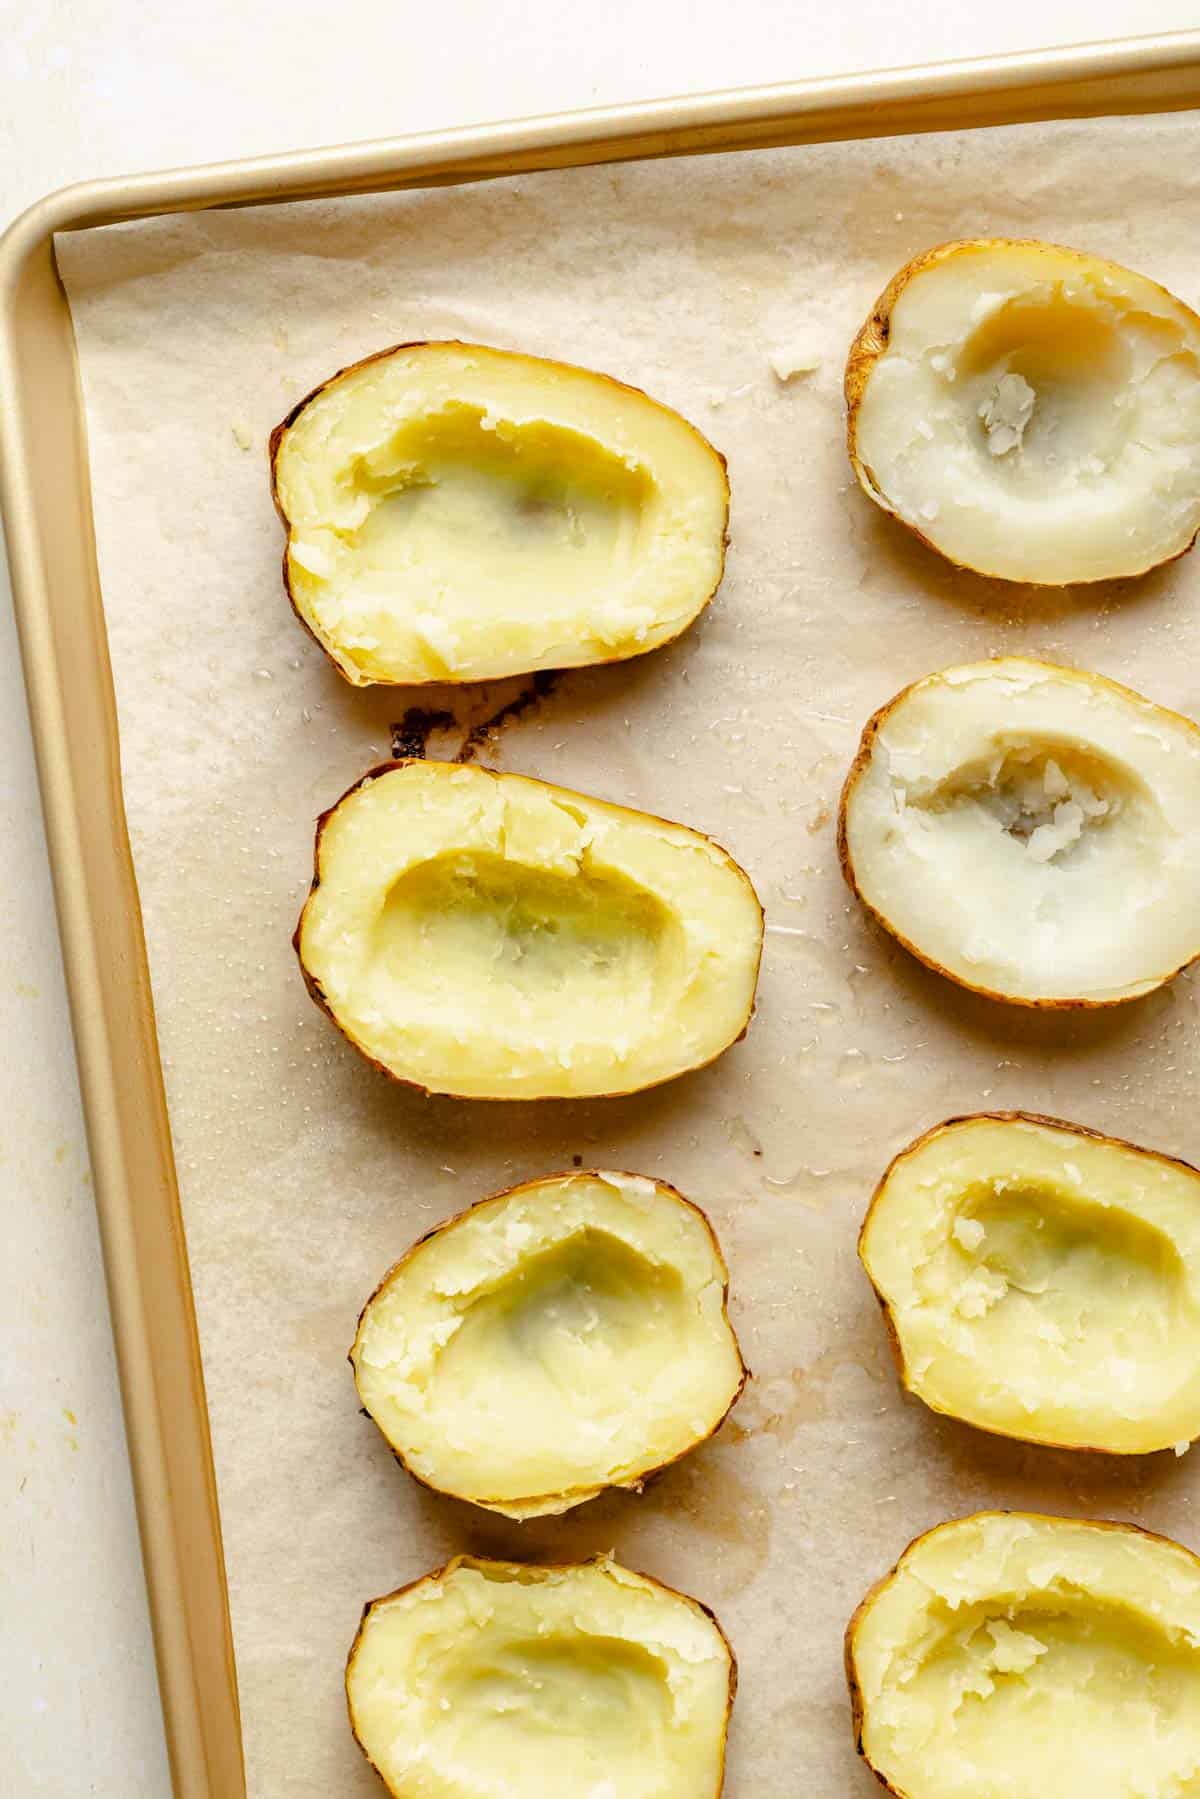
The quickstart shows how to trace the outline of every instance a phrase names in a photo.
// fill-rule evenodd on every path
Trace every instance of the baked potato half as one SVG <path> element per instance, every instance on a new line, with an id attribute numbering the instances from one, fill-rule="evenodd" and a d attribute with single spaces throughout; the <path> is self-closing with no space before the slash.
<path id="1" fill-rule="evenodd" d="M 1127 1525 L 992 1511 L 945 1524 L 916 1540 L 853 1615 L 846 1637 L 846 1663 L 859 1750 L 884 1786 L 901 1799 L 1177 1799 L 1193 1787 L 1200 1758 L 1200 1559 L 1178 1544 Z"/>
<path id="2" fill-rule="evenodd" d="M 916 257 L 890 281 L 851 347 L 845 378 L 850 459 L 865 494 L 953 562 L 986 575 L 1024 583 L 1058 585 L 1138 575 L 1187 551 L 1200 528 L 1200 317 L 1156 282 L 1102 258 L 1034 240 L 982 239 L 943 244 Z"/>
<path id="3" fill-rule="evenodd" d="M 453 340 L 402 344 L 344 369 L 300 402 L 271 436 L 273 496 L 288 533 L 283 579 L 296 614 L 350 683 L 455 683 L 628 658 L 662 646 L 689 627 L 717 590 L 724 565 L 729 499 L 724 459 L 692 425 L 638 389 L 586 368 Z"/>
<path id="4" fill-rule="evenodd" d="M 1180 1161 L 1059 1120 L 1009 1112 L 961 1117 L 935 1127 L 895 1157 L 878 1187 L 860 1235 L 859 1253 L 885 1313 L 905 1387 L 933 1409 L 997 1434 L 1060 1447 L 1133 1454 L 1186 1446 L 1200 1434 L 1200 1171 Z"/>
<path id="5" fill-rule="evenodd" d="M 533 780 L 470 766 L 414 760 L 385 765 L 362 778 L 318 823 L 315 878 L 295 935 L 296 950 L 311 993 L 353 1044 L 392 1076 L 434 1092 L 478 1098 L 580 1097 L 640 1090 L 712 1061 L 746 1029 L 753 1007 L 763 934 L 762 910 L 749 879 L 725 851 L 697 831 Z"/>
<path id="6" fill-rule="evenodd" d="M 667 1184 L 634 1174 L 599 1169 L 533 1180 L 483 1200 L 422 1239 L 386 1276 L 363 1309 L 351 1355 L 359 1397 L 401 1462 L 426 1485 L 517 1519 L 564 1512 L 610 1487 L 637 1488 L 650 1476 L 714 1433 L 741 1391 L 747 1375 L 727 1312 L 728 1274 L 716 1237 L 703 1213 Z"/>
<path id="7" fill-rule="evenodd" d="M 1098 674 L 1009 656 L 945 670 L 907 687 L 869 720 L 843 790 L 838 830 L 841 861 L 848 883 L 879 922 L 930 967 L 987 996 L 1035 1007 L 1103 1007 L 1145 995 L 1169 980 L 1200 953 L 1200 861 L 1193 852 L 1200 828 L 1200 732 L 1195 723 Z"/>
<path id="8" fill-rule="evenodd" d="M 699 1603 L 606 1558 L 569 1566 L 524 1565 L 460 1557 L 421 1581 L 368 1605 L 350 1653 L 345 1681 L 351 1725 L 362 1750 L 396 1799 L 473 1799 L 482 1794 L 517 1794 L 532 1799 L 719 1799 L 737 1673 L 732 1651 L 713 1615 Z"/>

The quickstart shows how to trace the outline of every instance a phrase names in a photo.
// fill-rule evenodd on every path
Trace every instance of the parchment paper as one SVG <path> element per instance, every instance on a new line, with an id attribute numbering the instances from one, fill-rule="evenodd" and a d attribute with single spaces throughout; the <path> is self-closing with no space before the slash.
<path id="1" fill-rule="evenodd" d="M 854 1604 L 914 1534 L 947 1517 L 994 1504 L 1138 1520 L 1200 1547 L 1196 1457 L 1119 1461 L 1021 1448 L 935 1418 L 900 1395 L 854 1238 L 873 1185 L 891 1155 L 925 1126 L 959 1111 L 1008 1105 L 1048 1111 L 1198 1159 L 1196 985 L 1186 976 L 1144 1002 L 1093 1016 L 1038 1016 L 976 1000 L 920 968 L 865 922 L 837 873 L 833 818 L 839 784 L 867 714 L 909 680 L 954 661 L 1019 650 L 1099 669 L 1182 711 L 1200 714 L 1200 559 L 1133 583 L 1044 595 L 955 573 L 870 506 L 853 485 L 842 446 L 841 367 L 850 337 L 888 276 L 921 247 L 971 232 L 1047 236 L 1133 263 L 1194 303 L 1200 297 L 1197 126 L 1193 117 L 1085 123 L 536 176 L 426 194 L 169 220 L 60 241 L 83 354 L 100 555 L 121 713 L 126 792 L 141 885 L 207 1374 L 253 1799 L 363 1799 L 378 1790 L 344 1723 L 341 1668 L 362 1604 L 460 1550 L 559 1559 L 606 1548 L 714 1605 L 742 1663 L 727 1790 L 730 1799 L 845 1799 L 877 1790 L 853 1753 L 841 1668 L 841 1633 Z M 268 498 L 265 438 L 289 404 L 337 367 L 395 340 L 454 334 L 609 369 L 684 411 L 729 455 L 734 543 L 719 599 L 676 647 L 624 666 L 570 673 L 496 735 L 483 759 L 695 824 L 727 845 L 754 876 L 770 919 L 759 1006 L 749 1037 L 712 1068 L 639 1099 L 498 1106 L 419 1098 L 372 1073 L 308 1002 L 288 942 L 310 874 L 313 816 L 389 750 L 389 728 L 417 699 L 479 722 L 525 691 L 519 681 L 468 694 L 349 690 L 293 621 L 280 587 L 281 531 Z M 719 1438 L 647 1490 L 523 1527 L 426 1494 L 403 1474 L 358 1406 L 345 1356 L 359 1306 L 387 1266 L 429 1225 L 507 1183 L 570 1166 L 573 1160 L 664 1175 L 709 1210 L 732 1265 L 735 1320 L 756 1379 Z M 815 374 L 780 383 L 767 356 L 799 341 L 820 353 Z M 453 754 L 463 729 L 434 737 L 430 753 Z"/>

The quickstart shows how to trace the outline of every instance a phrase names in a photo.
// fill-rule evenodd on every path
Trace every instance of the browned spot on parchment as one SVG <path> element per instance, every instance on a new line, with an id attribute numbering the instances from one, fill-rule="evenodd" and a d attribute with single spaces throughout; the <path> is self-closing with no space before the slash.
<path id="1" fill-rule="evenodd" d="M 536 672 L 529 687 L 523 689 L 488 718 L 472 725 L 468 728 L 462 745 L 453 760 L 460 763 L 470 763 L 480 751 L 493 748 L 496 737 L 506 726 L 514 722 L 553 692 L 559 677 L 558 671 L 544 670 Z"/>
<path id="2" fill-rule="evenodd" d="M 394 760 L 423 759 L 427 756 L 429 740 L 434 733 L 459 730 L 463 733 L 462 740 L 452 759 L 459 764 L 472 763 L 480 752 L 492 750 L 501 732 L 539 704 L 554 691 L 560 671 L 544 670 L 534 674 L 530 682 L 488 716 L 474 722 L 445 707 L 412 706 L 406 709 L 401 719 L 390 724 L 391 753 Z"/>
<path id="3" fill-rule="evenodd" d="M 392 757 L 396 760 L 425 759 L 429 737 L 436 731 L 453 729 L 459 724 L 453 713 L 447 710 L 414 706 L 407 709 L 400 721 L 392 723 L 390 727 Z"/>

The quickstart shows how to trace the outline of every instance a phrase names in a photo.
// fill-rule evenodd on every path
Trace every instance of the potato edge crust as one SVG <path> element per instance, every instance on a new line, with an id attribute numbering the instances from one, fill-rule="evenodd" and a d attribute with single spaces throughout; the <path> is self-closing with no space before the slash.
<path id="1" fill-rule="evenodd" d="M 1059 676 L 1106 688 L 1120 697 L 1154 709 L 1200 736 L 1200 723 L 1184 714 L 1150 700 L 1145 695 L 1107 676 L 1063 665 L 1042 662 L 1035 658 L 996 656 L 971 664 L 953 665 L 910 682 L 868 718 L 842 787 L 838 810 L 837 835 L 838 862 L 848 886 L 871 919 L 918 962 L 967 991 L 992 1001 L 1038 1011 L 1105 1010 L 1139 1001 L 1166 986 L 1200 958 L 1200 947 L 1181 963 L 1138 992 L 1109 998 L 1017 996 L 973 982 L 950 970 L 905 937 L 864 895 L 858 882 L 848 840 L 848 807 L 872 756 L 877 735 L 892 713 L 916 690 L 960 666 L 984 667 L 1016 662 Z"/>
<path id="2" fill-rule="evenodd" d="M 978 1123 L 1023 1124 L 1063 1132 L 1112 1148 L 1131 1152 L 1140 1158 L 1156 1161 L 1200 1179 L 1200 1168 L 1179 1157 L 1068 1120 L 1022 1110 L 997 1110 L 954 1115 L 926 1129 L 892 1157 L 874 1190 L 857 1237 L 857 1254 L 880 1308 L 897 1374 L 903 1390 L 933 1413 L 989 1436 L 1045 1448 L 1057 1448 L 1068 1453 L 1126 1458 L 1166 1453 L 1162 1450 L 1116 1450 L 1101 1445 L 1056 1443 L 977 1422 L 930 1400 L 915 1390 L 890 1306 L 876 1284 L 863 1249 L 874 1214 L 895 1171 L 930 1142 L 962 1126 Z"/>
<path id="3" fill-rule="evenodd" d="M 359 1750 L 389 1791 L 393 1791 L 366 1748 L 358 1732 L 350 1690 L 351 1673 L 370 1616 L 375 1609 L 427 1583 L 440 1582 L 461 1567 L 505 1569 L 519 1579 L 522 1572 L 533 1575 L 529 1584 L 539 1584 L 540 1577 L 611 1564 L 615 1558 L 602 1552 L 581 1561 L 556 1563 L 520 1563 L 464 1554 L 457 1555 L 438 1568 L 364 1604 L 347 1659 L 343 1682 L 351 1731 Z M 705 1602 L 640 1571 L 619 1566 L 659 1592 L 682 1601 L 706 1617 L 716 1631 L 728 1659 L 728 1685 L 721 1730 L 715 1799 L 723 1792 L 727 1758 L 729 1725 L 740 1679 L 735 1650 L 715 1611 Z"/>
<path id="4" fill-rule="evenodd" d="M 339 1021 L 317 979 L 304 964 L 301 939 L 308 906 L 322 883 L 321 860 L 325 828 L 339 807 L 373 780 L 412 765 L 453 773 L 464 765 L 417 757 L 388 760 L 371 767 L 317 817 L 314 846 L 314 874 L 293 934 L 292 943 L 306 988 L 317 1007 L 327 1016 L 342 1036 L 372 1067 L 397 1084 L 430 1097 L 465 1097 L 480 1103 L 544 1103 L 554 1101 L 572 1101 L 579 1096 L 548 1094 L 513 1096 L 501 1093 L 454 1095 L 397 1074 L 371 1054 Z M 693 827 L 591 795 L 575 795 L 634 818 L 687 831 L 708 843 L 745 885 L 758 910 L 759 940 L 750 1009 L 740 1033 L 703 1062 L 638 1087 L 609 1091 L 589 1097 L 618 1098 L 648 1091 L 709 1066 L 745 1037 L 755 1014 L 764 945 L 765 912 L 751 877 L 727 849 L 708 834 Z M 499 781 L 510 778 L 508 773 L 474 762 L 473 772 Z M 538 777 L 521 775 L 512 777 L 557 792 L 574 792 Z"/>
<path id="5" fill-rule="evenodd" d="M 726 456 L 690 419 L 634 384 L 581 364 L 455 339 L 414 339 L 386 346 L 338 369 L 297 402 L 270 432 L 267 442 L 271 499 L 286 532 L 282 560 L 282 581 L 287 600 L 296 619 L 348 685 L 357 688 L 373 685 L 417 688 L 478 685 L 485 678 L 449 675 L 415 680 L 393 681 L 372 677 L 360 678 L 340 661 L 301 612 L 290 579 L 291 521 L 282 503 L 278 485 L 278 459 L 286 435 L 309 405 L 339 382 L 366 367 L 408 350 L 441 349 L 480 351 L 575 374 L 581 374 L 629 394 L 678 419 L 719 464 L 724 494 L 724 514 L 719 563 L 712 587 L 690 619 L 674 635 L 657 644 L 622 655 L 617 653 L 581 664 L 565 664 L 560 666 L 603 666 L 612 662 L 630 660 L 668 647 L 686 633 L 712 603 L 724 579 L 730 536 L 731 490 Z M 506 678 L 520 678 L 519 670 Z"/>
<path id="6" fill-rule="evenodd" d="M 1200 315 L 1163 284 L 1109 258 L 1041 239 L 999 237 L 948 240 L 915 255 L 891 278 L 875 302 L 851 344 L 843 377 L 847 453 L 859 485 L 869 499 L 951 567 L 991 580 L 1048 589 L 1094 585 L 1108 581 L 1136 580 L 1183 557 L 1195 547 L 1200 529 L 1178 551 L 1122 576 L 1087 577 L 1070 583 L 1018 580 L 964 563 L 949 555 L 913 522 L 903 517 L 891 504 L 869 465 L 859 456 L 857 441 L 858 411 L 874 368 L 887 350 L 890 340 L 891 316 L 899 296 L 915 277 L 960 254 L 997 247 L 1047 250 L 1085 264 L 1102 263 L 1148 283 L 1195 323 L 1200 331 Z"/>
<path id="7" fill-rule="evenodd" d="M 739 1366 L 739 1380 L 727 1407 L 708 1432 L 694 1439 L 674 1456 L 645 1470 L 629 1482 L 611 1482 L 549 1494 L 531 1495 L 510 1504 L 540 1507 L 544 1501 L 568 1499 L 557 1516 L 611 1491 L 638 1493 L 717 1434 L 737 1404 L 753 1376 L 745 1360 L 735 1326 L 729 1314 L 730 1274 L 719 1238 L 707 1213 L 670 1183 L 655 1177 L 638 1175 L 626 1169 L 572 1169 L 530 1179 L 482 1197 L 421 1235 L 384 1274 L 360 1310 L 353 1342 L 346 1356 L 354 1372 L 355 1390 L 361 1401 L 354 1358 L 368 1309 L 425 1245 L 464 1222 L 481 1208 L 535 1188 L 569 1180 L 606 1179 L 616 1174 L 634 1180 L 649 1180 L 698 1217 L 713 1249 L 722 1283 L 721 1317 L 729 1332 Z M 429 1491 L 506 1516 L 513 1516 L 500 1501 L 475 1498 L 440 1487 L 415 1471 L 401 1450 L 371 1414 L 371 1420 L 396 1461 L 412 1479 Z"/>

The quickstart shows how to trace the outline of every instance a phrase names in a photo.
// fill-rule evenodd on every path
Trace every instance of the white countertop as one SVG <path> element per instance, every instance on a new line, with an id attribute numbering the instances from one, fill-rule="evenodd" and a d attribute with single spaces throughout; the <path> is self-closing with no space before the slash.
<path id="1" fill-rule="evenodd" d="M 81 178 L 684 92 L 1195 26 L 1190 0 L 1018 0 L 987 9 L 974 0 L 862 0 L 821 10 L 778 0 L 611 0 L 601 8 L 544 0 L 446 0 L 430 10 L 350 0 L 313 20 L 281 0 L 184 0 L 153 10 L 128 0 L 75 0 L 9 15 L 0 52 L 8 97 L 0 123 L 0 225 L 48 190 Z M 7 773 L 0 806 L 6 853 L 0 875 L 8 933 L 0 941 L 0 986 L 7 996 L 4 1123 L 0 1146 L 4 1225 L 0 1272 L 0 1723 L 6 1799 L 92 1794 L 108 1799 L 163 1799 L 169 1793 L 82 1123 L 14 631 L 6 596 L 0 604 L 0 760 Z"/>

